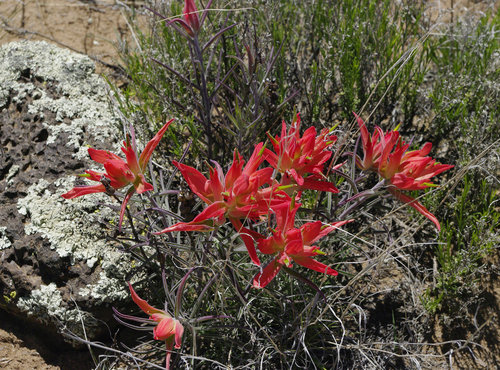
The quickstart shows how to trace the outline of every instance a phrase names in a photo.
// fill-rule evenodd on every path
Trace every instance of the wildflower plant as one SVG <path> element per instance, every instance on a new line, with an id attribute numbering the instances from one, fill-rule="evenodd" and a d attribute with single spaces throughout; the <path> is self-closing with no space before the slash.
<path id="1" fill-rule="evenodd" d="M 336 269 L 320 261 L 319 257 L 326 255 L 315 243 L 335 230 L 353 221 L 349 216 L 370 196 L 375 196 L 376 192 L 365 192 L 366 197 L 353 196 L 344 200 L 341 219 L 331 222 L 316 220 L 300 224 L 296 217 L 302 206 L 300 201 L 304 191 L 316 191 L 336 194 L 340 192 L 333 181 L 334 176 L 328 175 L 326 163 L 332 156 L 330 148 L 336 139 L 325 129 L 318 135 L 314 128 L 309 128 L 300 136 L 300 119 L 299 114 L 289 130 L 283 121 L 281 137 L 268 136 L 273 142 L 274 152 L 266 148 L 263 142 L 257 143 L 247 163 L 235 149 L 229 169 L 225 172 L 221 164 L 212 160 L 208 178 L 191 166 L 175 161 L 173 163 L 191 190 L 206 205 L 192 221 L 175 223 L 165 228 L 145 230 L 149 239 L 136 241 L 141 244 L 151 244 L 153 240 L 166 234 L 184 232 L 209 232 L 211 236 L 204 252 L 194 249 L 193 253 L 215 253 L 210 248 L 227 219 L 244 243 L 250 259 L 257 268 L 251 281 L 237 281 L 234 272 L 228 272 L 235 289 L 240 292 L 242 300 L 249 293 L 241 288 L 242 284 L 258 289 L 266 288 L 283 268 L 293 277 L 306 282 L 320 293 L 320 289 L 308 279 L 309 271 L 334 277 L 339 274 Z M 452 167 L 438 164 L 431 158 L 426 156 L 429 152 L 429 144 L 419 151 L 406 151 L 410 147 L 401 140 L 397 131 L 385 133 L 377 127 L 374 136 L 369 136 L 363 122 L 357 117 L 360 126 L 364 158 L 354 155 L 353 160 L 361 171 L 375 171 L 384 179 L 383 183 L 391 194 L 408 203 L 439 226 L 436 218 L 419 203 L 409 196 L 403 194 L 400 190 L 415 190 L 429 187 L 431 177 Z M 120 224 L 128 200 L 135 193 L 155 190 L 146 180 L 143 171 L 148 160 L 171 121 L 149 142 L 137 162 L 136 152 L 128 140 L 124 144 L 123 150 L 127 156 L 127 163 L 110 152 L 89 150 L 91 158 L 103 164 L 108 173 L 98 176 L 87 170 L 94 181 L 110 182 L 112 188 L 119 188 L 131 184 L 120 213 Z M 168 370 L 174 342 L 176 350 L 180 348 L 184 327 L 178 316 L 179 297 L 176 301 L 175 315 L 171 316 L 167 311 L 155 308 L 139 297 L 129 283 L 132 300 L 150 317 L 146 320 L 138 319 L 115 312 L 118 318 L 154 324 L 153 339 L 165 341 L 167 350 L 166 365 Z M 62 196 L 66 198 L 107 190 L 103 183 L 88 187 L 77 187 Z M 162 270 L 167 257 L 174 258 L 176 253 L 162 253 L 159 257 Z M 151 208 L 158 217 L 169 213 L 153 204 Z M 262 266 L 259 255 L 272 257 Z M 295 271 L 294 263 L 307 269 L 303 272 Z M 338 164 L 332 163 L 331 168 L 340 169 L 343 163 Z M 179 288 L 179 296 L 184 288 L 186 276 Z M 228 317 L 224 312 L 210 317 Z M 349 179 L 348 183 L 355 183 L 356 179 Z"/>
<path id="2" fill-rule="evenodd" d="M 139 210 L 129 217 L 132 230 L 136 224 L 141 230 L 130 239 L 126 226 L 116 237 L 141 261 L 137 273 L 157 288 L 162 282 L 165 296 L 154 289 L 152 299 L 142 300 L 129 283 L 130 298 L 149 318 L 138 318 L 115 311 L 116 320 L 134 329 L 152 331 L 153 339 L 165 342 L 167 370 L 175 351 L 183 361 L 199 366 L 230 364 L 242 353 L 272 348 L 277 356 L 264 360 L 269 367 L 311 367 L 315 362 L 328 369 L 338 363 L 340 354 L 332 354 L 332 342 L 343 326 L 336 313 L 341 311 L 324 292 L 338 290 L 350 278 L 349 266 L 343 263 L 342 254 L 354 244 L 351 234 L 366 226 L 363 211 L 377 202 L 387 205 L 391 196 L 412 207 L 440 228 L 438 218 L 410 193 L 435 187 L 434 177 L 450 169 L 454 165 L 441 164 L 429 156 L 432 146 L 429 142 L 414 151 L 398 130 L 385 131 L 377 125 L 371 135 L 366 123 L 355 113 L 360 138 L 351 136 L 345 125 L 326 121 L 321 129 L 296 114 L 292 120 L 282 119 L 279 133 L 273 114 L 267 114 L 262 102 L 267 93 L 263 76 L 268 76 L 279 54 L 270 53 L 270 61 L 264 66 L 255 45 L 240 44 L 229 15 L 214 32 L 210 0 L 200 10 L 193 0 L 186 0 L 181 15 L 170 17 L 155 9 L 149 9 L 168 31 L 181 36 L 182 46 L 188 49 L 190 70 L 179 71 L 160 58 L 151 59 L 188 91 L 194 111 L 193 127 L 204 134 L 184 144 L 184 152 L 171 157 L 157 151 L 163 165 L 146 165 L 172 121 L 168 121 L 138 155 L 133 130 L 124 142 L 125 160 L 111 152 L 89 149 L 90 158 L 105 166 L 105 173 L 88 170 L 84 176 L 99 184 L 74 188 L 62 196 L 68 199 L 98 192 L 110 193 L 128 187 L 119 214 L 120 228 L 129 200 L 136 194 L 150 193 L 137 201 Z M 312 336 L 320 350 L 306 348 L 307 335 Z M 192 217 L 184 219 L 174 211 L 185 208 Z M 236 335 L 249 340 L 240 346 L 232 338 Z M 245 81 L 246 100 L 236 81 Z M 243 359 L 237 365 L 256 368 L 257 362 L 244 363 Z M 294 356 L 301 351 L 304 360 L 298 365 Z M 379 181 L 372 187 L 370 175 L 375 173 Z M 175 142 L 162 143 L 171 146 L 183 141 L 178 134 Z M 198 323 L 224 317 L 201 327 Z M 162 298 L 170 304 L 159 310 Z M 190 156 L 195 147 L 199 149 L 198 156 Z M 192 203 L 184 204 L 186 196 L 191 196 Z M 191 285 L 186 285 L 187 276 L 192 276 Z M 166 280 L 174 283 L 171 289 L 167 288 Z M 288 99 L 284 94 L 281 99 L 284 105 Z M 131 326 L 127 320 L 142 324 Z M 160 295 L 160 302 L 150 305 Z M 139 246 L 142 253 L 134 254 Z M 170 292 L 176 290 L 175 300 Z"/>
<path id="3" fill-rule="evenodd" d="M 71 199 L 88 194 L 103 192 L 113 196 L 116 190 L 129 186 L 122 203 L 119 223 L 120 229 L 128 201 L 136 191 L 139 194 L 153 190 L 153 186 L 145 180 L 144 173 L 150 158 L 169 126 L 174 119 L 170 119 L 147 144 L 142 153 L 138 157 L 133 127 L 131 134 L 123 143 L 122 152 L 127 156 L 125 160 L 113 153 L 108 151 L 89 148 L 88 152 L 91 159 L 103 165 L 106 171 L 105 173 L 89 170 L 79 176 L 100 183 L 96 185 L 77 186 L 61 196 L 64 198 Z"/>

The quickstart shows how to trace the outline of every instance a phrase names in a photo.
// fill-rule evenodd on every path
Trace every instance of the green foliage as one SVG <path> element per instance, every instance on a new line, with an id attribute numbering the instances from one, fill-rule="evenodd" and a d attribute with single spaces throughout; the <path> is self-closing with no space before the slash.
<path id="1" fill-rule="evenodd" d="M 295 1 L 215 1 L 199 38 L 202 45 L 223 28 L 235 24 L 204 50 L 202 68 L 193 61 L 193 47 L 170 26 L 153 15 L 148 32 L 137 30 L 138 49 L 124 51 L 123 60 L 130 80 L 117 97 L 120 109 L 144 137 L 150 137 L 164 121 L 175 116 L 178 122 L 169 129 L 164 153 L 179 158 L 192 140 L 185 163 L 214 159 L 226 167 L 235 147 L 245 156 L 257 142 L 265 140 L 265 132 L 276 133 L 282 117 L 289 121 L 298 110 L 306 124 L 333 127 L 337 121 L 352 120 L 352 111 L 373 113 L 369 125 L 389 117 L 391 125 L 403 121 L 402 130 L 420 131 L 411 125 L 416 114 L 431 125 L 417 134 L 414 144 L 419 147 L 428 138 L 435 144 L 446 144 L 440 154 L 443 162 L 457 164 L 457 171 L 472 162 L 482 169 L 469 170 L 461 182 L 430 193 L 423 199 L 430 210 L 437 210 L 442 227 L 437 246 L 426 251 L 421 265 L 411 267 L 427 289 L 421 301 L 429 312 L 438 313 L 457 299 L 462 299 L 469 286 L 480 278 L 480 268 L 497 245 L 500 218 L 492 180 L 497 166 L 493 146 L 500 139 L 498 44 L 499 15 L 484 17 L 476 23 L 453 25 L 450 29 L 429 34 L 423 15 L 423 5 L 409 0 L 400 5 L 388 0 Z M 205 315 L 231 315 L 229 321 L 214 327 L 195 327 L 182 351 L 238 367 L 289 368 L 332 368 L 338 365 L 341 344 L 336 340 L 345 336 L 343 320 L 350 321 L 349 331 L 363 337 L 361 305 L 376 294 L 364 290 L 362 276 L 371 276 L 374 266 L 383 268 L 388 256 L 403 262 L 402 249 L 389 235 L 392 231 L 377 217 L 386 203 L 379 198 L 356 216 L 356 222 L 345 228 L 358 234 L 336 235 L 323 244 L 331 264 L 342 273 L 333 284 L 320 276 L 307 276 L 308 282 L 324 289 L 325 297 L 291 274 L 281 273 L 265 291 L 250 290 L 246 285 L 256 273 L 232 227 L 223 226 L 213 233 L 189 233 L 165 238 L 148 235 L 157 252 L 146 257 L 137 255 L 138 268 L 151 273 L 158 260 L 173 282 L 181 279 L 185 270 L 195 266 L 205 266 L 194 273 L 184 293 L 184 319 Z M 299 216 L 305 220 L 318 214 L 327 221 L 342 194 L 323 196 L 307 190 L 301 199 L 306 210 Z M 201 209 L 196 201 L 188 202 L 179 195 L 154 195 L 159 206 L 195 215 Z M 406 331 L 396 331 L 401 320 L 397 308 L 391 308 L 387 325 L 391 327 L 385 340 L 395 342 L 413 341 Z M 179 220 L 171 215 L 148 217 L 136 217 L 143 228 L 171 225 Z M 350 351 L 353 368 L 362 361 L 388 368 L 387 358 L 365 359 L 365 351 L 359 356 Z M 181 14 L 182 1 L 175 1 L 156 11 L 169 17 Z M 339 137 L 345 134 L 347 142 L 357 140 L 340 124 Z M 355 187 L 339 175 L 338 188 Z M 177 181 L 170 178 L 164 189 L 181 188 Z M 208 100 L 197 87 L 205 77 Z M 432 270 L 434 283 L 425 280 Z M 267 230 L 264 222 L 256 229 Z M 159 287 L 159 278 L 150 283 Z M 397 222 L 405 224 L 408 216 Z M 201 368 L 209 364 L 200 360 Z"/>
<path id="2" fill-rule="evenodd" d="M 493 18 L 490 14 L 473 23 L 457 24 L 453 29 L 453 33 L 446 33 L 436 38 L 429 46 L 429 52 L 437 73 L 430 95 L 436 115 L 433 120 L 433 128 L 437 136 L 444 137 L 453 142 L 452 151 L 459 156 L 460 162 L 464 164 L 472 160 L 489 144 L 500 138 L 500 107 L 498 103 L 500 96 L 500 89 L 498 85 L 500 78 L 500 69 L 498 65 L 499 38 L 495 30 L 500 26 L 500 16 L 498 12 Z"/>
<path id="3" fill-rule="evenodd" d="M 494 173 L 498 171 L 497 150 L 500 133 L 500 108 L 498 104 L 500 93 L 498 82 L 500 78 L 498 63 L 499 41 L 495 31 L 500 24 L 500 17 L 498 13 L 494 16 L 488 15 L 478 20 L 454 25 L 450 32 L 443 33 L 428 44 L 429 54 L 435 66 L 436 75 L 429 94 L 436 115 L 432 123 L 434 138 L 443 139 L 448 149 L 447 156 L 456 157 L 458 165 L 472 167 L 452 194 L 456 194 L 455 202 L 451 202 L 434 257 L 437 262 L 436 281 L 433 287 L 428 289 L 424 297 L 424 303 L 429 311 L 435 312 L 448 306 L 459 296 L 463 299 L 480 277 L 479 269 L 498 241 L 498 225 L 500 214 L 494 205 Z M 480 162 L 480 169 L 469 166 L 471 162 L 475 164 Z M 493 183 L 485 179 L 485 173 L 493 179 Z"/>
<path id="4" fill-rule="evenodd" d="M 435 285 L 432 289 L 428 289 L 423 299 L 425 306 L 429 311 L 434 312 L 450 301 L 469 288 L 480 278 L 478 271 L 484 260 L 494 249 L 498 242 L 498 230 L 500 226 L 500 213 L 495 204 L 495 191 L 488 182 L 478 176 L 466 175 L 460 185 L 461 191 L 448 218 L 441 231 L 439 241 L 435 250 L 435 259 L 437 263 L 437 273 Z"/>

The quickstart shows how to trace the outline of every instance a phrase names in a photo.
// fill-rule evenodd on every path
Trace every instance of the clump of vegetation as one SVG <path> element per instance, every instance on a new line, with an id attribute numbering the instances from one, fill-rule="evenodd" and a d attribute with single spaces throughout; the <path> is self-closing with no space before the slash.
<path id="1" fill-rule="evenodd" d="M 136 31 L 137 45 L 122 50 L 129 83 L 115 96 L 127 127 L 134 125 L 139 141 L 146 142 L 174 116 L 175 120 L 157 143 L 149 169 L 132 170 L 134 160 L 123 161 L 137 177 L 128 177 L 127 169 L 103 163 L 109 179 L 126 178 L 131 190 L 123 201 L 123 230 L 114 236 L 136 260 L 136 273 L 130 280 L 152 306 L 130 289 L 137 305 L 152 318 L 143 320 L 117 311 L 117 318 L 154 324 L 156 339 L 167 342 L 166 350 L 142 339 L 134 345 L 134 353 L 101 361 L 141 361 L 153 367 L 166 355 L 166 365 L 197 367 L 271 368 L 440 367 L 456 352 L 477 349 L 464 339 L 470 329 L 477 340 L 482 334 L 473 312 L 482 293 L 479 282 L 488 272 L 490 260 L 496 258 L 499 237 L 498 176 L 499 111 L 498 14 L 439 29 L 427 22 L 424 3 L 359 0 L 300 2 L 199 2 L 149 4 L 150 29 Z M 443 173 L 441 186 L 436 189 L 430 178 L 451 168 L 428 157 L 431 149 L 440 162 L 456 164 L 454 170 Z M 456 328 L 445 319 L 454 315 L 464 319 L 463 337 L 453 337 Z M 448 342 L 439 344 L 428 328 L 441 324 Z M 151 178 L 151 188 L 140 198 L 129 199 L 145 182 L 143 175 Z M 100 191 L 114 194 L 119 188 L 110 184 Z M 138 151 L 132 134 L 132 153 Z"/>

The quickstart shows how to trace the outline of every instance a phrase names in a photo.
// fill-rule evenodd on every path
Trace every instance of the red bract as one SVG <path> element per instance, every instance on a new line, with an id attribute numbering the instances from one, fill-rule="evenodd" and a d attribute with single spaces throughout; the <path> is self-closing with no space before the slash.
<path id="1" fill-rule="evenodd" d="M 130 283 L 128 283 L 131 294 L 133 300 L 146 314 L 150 315 L 150 319 L 157 323 L 153 330 L 153 336 L 155 340 L 165 341 L 167 350 L 166 359 L 166 369 L 168 370 L 170 366 L 170 359 L 175 340 L 175 348 L 179 349 L 181 345 L 182 337 L 184 329 L 180 322 L 172 317 L 166 312 L 155 308 L 151 306 L 143 299 L 138 296 L 132 287 Z"/>
<path id="2" fill-rule="evenodd" d="M 407 203 L 433 222 L 440 231 L 440 225 L 436 217 L 421 204 L 413 198 L 400 192 L 400 190 L 421 190 L 435 185 L 431 182 L 431 178 L 455 166 L 440 164 L 431 157 L 427 157 L 432 147 L 432 143 L 427 143 L 419 150 L 408 151 L 410 145 L 405 143 L 400 137 L 398 131 L 394 131 L 384 134 L 380 127 L 376 127 L 374 134 L 370 136 L 364 123 L 360 117 L 355 114 L 361 133 L 364 155 L 363 161 L 356 155 L 356 165 L 363 170 L 374 170 L 391 185 L 388 189 L 390 193 L 403 202 Z"/>
<path id="3" fill-rule="evenodd" d="M 283 202 L 272 209 L 275 211 L 277 226 L 272 236 L 266 239 L 258 239 L 258 246 L 260 251 L 265 254 L 276 254 L 276 256 L 260 273 L 256 275 L 253 281 L 254 288 L 263 288 L 276 276 L 283 265 L 290 267 L 293 262 L 313 270 L 330 275 L 337 276 L 338 272 L 324 264 L 319 262 L 312 258 L 317 255 L 324 254 L 318 247 L 311 245 L 321 238 L 337 228 L 353 220 L 336 222 L 332 224 L 326 225 L 319 221 L 307 223 L 298 228 L 294 227 L 296 213 L 301 204 L 290 202 Z"/>
<path id="4" fill-rule="evenodd" d="M 190 27 L 192 31 L 191 31 L 190 35 L 192 36 L 199 31 L 200 25 L 200 24 L 197 12 L 198 12 L 197 8 L 195 4 L 194 0 L 185 0 L 185 6 L 183 12 L 184 18 L 186 22 Z"/>
<path id="5" fill-rule="evenodd" d="M 271 206 L 281 202 L 288 197 L 285 194 L 276 190 L 276 186 L 270 186 L 261 190 L 262 185 L 273 183 L 271 177 L 273 170 L 272 168 L 257 169 L 263 161 L 263 143 L 258 143 L 250 159 L 246 165 L 237 151 L 234 152 L 233 163 L 225 176 L 219 163 L 214 162 L 215 167 L 210 167 L 209 179 L 194 168 L 174 161 L 173 164 L 179 169 L 192 191 L 200 197 L 208 206 L 190 222 L 185 222 L 178 223 L 159 232 L 156 234 L 175 231 L 211 230 L 214 226 L 223 224 L 227 217 L 242 237 L 252 260 L 255 264 L 260 265 L 255 248 L 253 238 L 260 235 L 246 228 L 242 224 L 241 219 L 257 219 L 261 216 L 267 215 Z"/>
<path id="6" fill-rule="evenodd" d="M 185 0 L 185 3 L 183 11 L 183 15 L 184 19 L 180 18 L 176 18 L 171 20 L 168 24 L 177 23 L 181 25 L 189 36 L 192 38 L 197 35 L 200 28 L 200 21 L 198 15 L 198 11 L 194 0 Z"/>
<path id="7" fill-rule="evenodd" d="M 399 131 L 392 131 L 384 134 L 380 127 L 376 126 L 374 134 L 370 136 L 366 127 L 360 117 L 354 113 L 360 127 L 364 156 L 362 161 L 360 157 L 356 156 L 356 165 L 363 170 L 373 170 L 377 171 L 382 158 L 387 158 L 394 146 L 398 142 L 399 136 Z"/>
<path id="8" fill-rule="evenodd" d="M 127 204 L 134 192 L 141 193 L 146 191 L 153 190 L 153 186 L 146 181 L 144 175 L 147 165 L 152 154 L 162 137 L 173 120 L 169 120 L 147 144 L 140 156 L 138 157 L 135 150 L 128 139 L 123 144 L 122 150 L 126 157 L 126 160 L 113 153 L 104 150 L 88 149 L 91 159 L 104 165 L 106 172 L 104 173 L 88 170 L 80 176 L 101 183 L 96 185 L 82 186 L 76 187 L 61 196 L 64 198 L 69 199 L 92 193 L 107 192 L 108 190 L 119 189 L 129 185 L 133 185 L 127 192 L 121 207 L 119 224 L 121 225 Z"/>
<path id="9" fill-rule="evenodd" d="M 309 127 L 304 133 L 302 137 L 300 135 L 300 116 L 298 113 L 296 118 L 292 123 L 289 131 L 287 132 L 286 124 L 283 120 L 282 125 L 281 137 L 268 135 L 272 143 L 274 150 L 265 149 L 264 154 L 267 161 L 276 169 L 283 174 L 282 185 L 288 185 L 294 183 L 298 185 L 300 189 L 309 189 L 333 192 L 338 194 L 338 189 L 331 183 L 323 180 L 325 177 L 323 173 L 324 164 L 331 156 L 333 152 L 325 150 L 337 140 L 336 135 L 329 135 L 329 129 L 323 129 L 317 137 L 316 127 Z"/>

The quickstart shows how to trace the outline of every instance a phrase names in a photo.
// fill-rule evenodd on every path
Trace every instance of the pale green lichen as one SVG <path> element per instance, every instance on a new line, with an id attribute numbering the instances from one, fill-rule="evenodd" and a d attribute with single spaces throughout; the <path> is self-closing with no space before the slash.
<path id="1" fill-rule="evenodd" d="M 0 250 L 6 249 L 10 247 L 12 244 L 12 243 L 9 238 L 8 238 L 6 233 L 7 229 L 6 227 L 0 227 Z"/>
<path id="2" fill-rule="evenodd" d="M 8 173 L 6 177 L 7 185 L 8 187 L 13 185 L 13 179 L 18 173 L 20 168 L 19 165 L 12 165 L 12 167 L 10 168 Z"/>
<path id="3" fill-rule="evenodd" d="M 71 308 L 67 307 L 64 303 L 60 292 L 55 283 L 50 283 L 32 291 L 28 297 L 21 297 L 17 302 L 17 306 L 22 310 L 28 313 L 29 316 L 35 316 L 38 321 L 46 324 L 57 321 L 63 325 L 64 329 L 81 337 L 85 335 L 89 337 L 95 336 L 95 332 L 99 332 L 99 325 L 98 321 L 86 312 L 81 310 L 77 307 Z"/>
<path id="4" fill-rule="evenodd" d="M 123 283 L 126 275 L 131 269 L 129 256 L 119 251 L 116 244 L 106 241 L 106 236 L 99 222 L 113 219 L 117 215 L 109 209 L 103 207 L 98 213 L 96 205 L 107 195 L 101 194 L 92 194 L 70 200 L 63 199 L 61 195 L 73 186 L 72 178 L 60 178 L 53 183 L 57 189 L 54 193 L 49 190 L 51 183 L 46 180 L 42 179 L 28 189 L 27 196 L 18 201 L 18 209 L 21 214 L 29 215 L 30 221 L 25 226 L 25 231 L 28 235 L 38 233 L 49 241 L 52 249 L 56 251 L 61 257 L 69 257 L 72 263 L 84 260 L 91 269 L 99 261 L 103 272 L 100 279 L 96 284 L 96 289 L 89 288 L 93 293 L 92 298 L 102 302 L 112 302 L 117 299 L 125 299 L 128 294 Z M 113 291 L 113 296 L 106 294 Z"/>
<path id="5" fill-rule="evenodd" d="M 89 137 L 96 141 L 105 143 L 118 142 L 117 138 L 119 122 L 117 118 L 110 109 L 107 86 L 103 79 L 93 73 L 95 69 L 94 64 L 90 58 L 42 41 L 33 42 L 23 41 L 4 45 L 0 49 L 0 109 L 7 104 L 9 96 L 16 92 L 12 99 L 14 103 L 21 102 L 28 96 L 34 97 L 28 108 L 29 114 L 36 114 L 43 119 L 45 109 L 56 114 L 55 122 L 42 121 L 49 132 L 48 144 L 58 142 L 61 134 L 65 133 L 68 137 L 66 145 L 78 149 L 73 155 L 79 159 L 87 157 L 87 149 L 81 144 L 82 138 Z M 29 69 L 32 77 L 43 82 L 44 87 L 38 88 L 31 82 L 21 80 L 22 73 Z M 43 89 L 50 87 L 57 98 Z"/>

